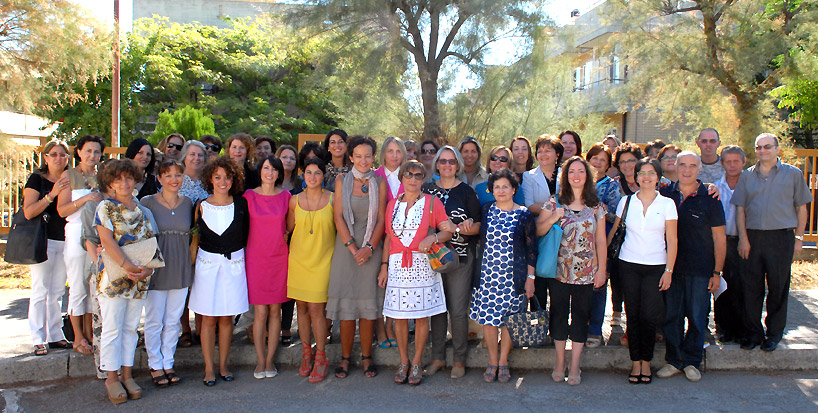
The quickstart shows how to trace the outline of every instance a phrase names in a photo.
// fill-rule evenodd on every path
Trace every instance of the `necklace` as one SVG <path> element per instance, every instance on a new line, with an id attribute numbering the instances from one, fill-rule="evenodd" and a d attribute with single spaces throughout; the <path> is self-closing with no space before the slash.
<path id="1" fill-rule="evenodd" d="M 169 201 L 164 197 L 164 192 L 163 190 L 160 194 L 160 198 L 166 203 L 168 207 L 171 211 L 171 215 L 175 215 L 175 209 L 181 204 L 181 200 L 177 198 L 177 202 L 175 206 Z"/>
<path id="2" fill-rule="evenodd" d="M 405 230 L 408 219 L 408 215 L 409 211 L 419 199 L 421 195 L 419 195 L 410 206 L 408 202 L 406 202 L 406 207 L 404 217 L 400 231 L 398 234 L 395 229 L 395 220 L 400 206 L 396 203 L 393 209 L 392 223 L 392 227 L 394 235 L 398 237 L 402 236 Z M 399 197 L 400 203 L 404 202 L 405 197 L 405 193 L 401 193 Z"/>
<path id="3" fill-rule="evenodd" d="M 314 233 L 313 222 L 314 224 L 314 217 L 317 211 L 317 205 L 320 201 L 323 196 L 323 188 L 317 202 L 314 207 L 310 205 L 309 195 L 305 193 L 306 202 L 309 209 L 307 212 L 310 219 L 310 229 L 309 233 L 312 234 Z"/>
<path id="4" fill-rule="evenodd" d="M 368 180 L 355 178 L 358 181 L 362 182 L 361 189 L 362 193 L 366 194 L 369 192 L 369 188 L 367 184 Z"/>

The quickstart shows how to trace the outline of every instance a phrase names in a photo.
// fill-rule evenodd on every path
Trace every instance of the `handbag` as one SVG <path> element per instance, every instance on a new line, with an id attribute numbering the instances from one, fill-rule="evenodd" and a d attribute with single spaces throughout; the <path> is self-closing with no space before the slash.
<path id="1" fill-rule="evenodd" d="M 532 297 L 531 300 L 526 299 L 523 304 L 521 312 L 507 315 L 503 318 L 503 322 L 508 330 L 514 347 L 537 347 L 546 345 L 548 342 L 548 324 L 549 316 L 547 310 L 542 309 L 536 297 Z M 532 304 L 532 308 L 526 311 L 527 304 Z"/>
<path id="2" fill-rule="evenodd" d="M 623 213 L 623 217 L 620 219 L 619 224 L 612 238 L 612 240 L 608 247 L 608 259 L 617 259 L 619 254 L 626 235 L 627 228 L 625 223 L 632 195 L 629 195 L 626 201 L 626 204 Z"/>
<path id="3" fill-rule="evenodd" d="M 535 275 L 542 278 L 556 278 L 557 259 L 563 234 L 563 229 L 556 223 L 554 223 L 548 233 L 538 239 L 538 256 L 535 271 Z M 554 206 L 560 206 L 556 202 Z"/>
<path id="4" fill-rule="evenodd" d="M 158 245 L 156 237 L 152 237 L 147 239 L 119 247 L 126 258 L 138 266 L 142 266 L 146 268 L 160 268 L 165 266 L 164 260 Z M 102 252 L 102 258 L 107 278 L 110 282 L 127 276 L 127 271 L 121 267 L 122 262 L 117 262 L 105 251 Z"/>
<path id="5" fill-rule="evenodd" d="M 4 257 L 5 261 L 12 264 L 30 265 L 44 262 L 48 259 L 47 252 L 47 224 L 50 217 L 48 213 L 43 213 L 31 219 L 26 219 L 22 207 L 13 215 L 12 225 L 9 231 L 7 241 L 7 246 Z"/>
<path id="6" fill-rule="evenodd" d="M 437 242 L 432 245 L 427 252 L 427 257 L 433 271 L 441 273 L 444 273 L 452 270 L 459 265 L 459 256 L 449 242 Z M 434 197 L 430 196 L 430 225 L 428 234 L 436 234 L 436 229 L 431 225 L 433 213 Z"/>

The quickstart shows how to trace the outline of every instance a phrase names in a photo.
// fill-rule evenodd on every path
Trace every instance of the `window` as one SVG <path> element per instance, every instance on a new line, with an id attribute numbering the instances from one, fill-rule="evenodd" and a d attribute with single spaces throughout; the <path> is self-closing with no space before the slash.
<path id="1" fill-rule="evenodd" d="M 620 65 L 618 56 L 613 56 L 611 60 L 609 79 L 611 83 L 618 84 L 620 83 L 620 79 L 619 75 L 620 71 Z"/>
<path id="2" fill-rule="evenodd" d="M 584 66 L 584 86 L 585 88 L 589 88 L 593 86 L 592 76 L 593 72 L 593 61 L 588 61 Z"/>
<path id="3" fill-rule="evenodd" d="M 583 89 L 581 72 L 581 67 L 578 67 L 574 69 L 573 81 L 574 79 L 574 91 Z"/>

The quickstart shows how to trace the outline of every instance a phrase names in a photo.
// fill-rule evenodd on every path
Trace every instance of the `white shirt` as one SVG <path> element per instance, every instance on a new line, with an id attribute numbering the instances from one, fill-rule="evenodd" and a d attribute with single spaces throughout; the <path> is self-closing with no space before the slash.
<path id="1" fill-rule="evenodd" d="M 387 182 L 393 198 L 397 196 L 401 183 L 398 175 L 399 175 L 400 168 L 399 168 L 391 172 L 385 165 L 383 169 Z"/>
<path id="2" fill-rule="evenodd" d="M 719 191 L 724 212 L 726 225 L 725 231 L 727 236 L 738 236 L 738 235 L 735 217 L 736 210 L 736 206 L 731 204 L 731 200 L 735 189 L 730 188 L 726 181 L 726 174 L 720 179 L 715 184 Z"/>
<path id="3" fill-rule="evenodd" d="M 665 221 L 672 220 L 679 220 L 675 202 L 669 198 L 662 196 L 657 192 L 654 200 L 643 215 L 644 209 L 642 203 L 637 196 L 638 192 L 632 196 L 626 220 L 627 229 L 625 239 L 620 251 L 619 258 L 626 262 L 645 265 L 667 265 L 667 255 L 665 237 Z M 624 196 L 620 200 L 617 208 L 616 215 L 621 218 L 624 211 L 624 207 L 628 197 Z"/>

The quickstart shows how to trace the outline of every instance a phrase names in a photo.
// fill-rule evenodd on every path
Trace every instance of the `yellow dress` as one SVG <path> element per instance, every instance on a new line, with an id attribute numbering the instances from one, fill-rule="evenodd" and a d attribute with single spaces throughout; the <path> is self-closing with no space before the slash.
<path id="1" fill-rule="evenodd" d="M 332 203 L 333 195 L 330 195 L 330 200 L 324 208 L 316 211 L 306 211 L 302 209 L 296 198 L 295 221 L 295 226 L 291 237 L 288 266 L 287 292 L 289 298 L 314 303 L 326 303 L 332 257 L 335 245 L 336 231 Z"/>

